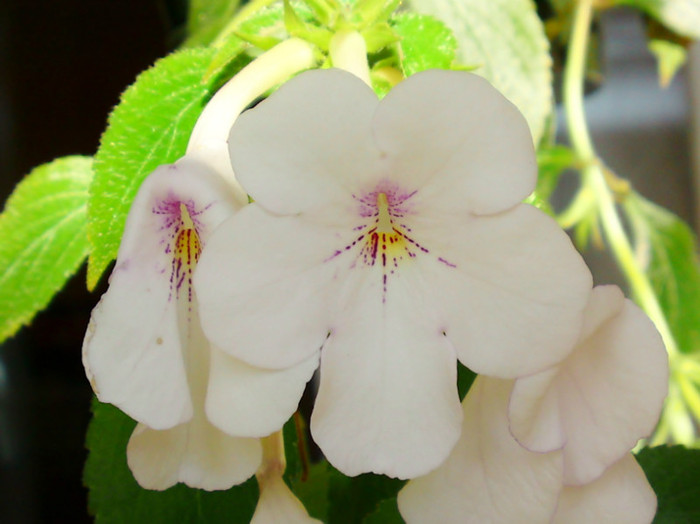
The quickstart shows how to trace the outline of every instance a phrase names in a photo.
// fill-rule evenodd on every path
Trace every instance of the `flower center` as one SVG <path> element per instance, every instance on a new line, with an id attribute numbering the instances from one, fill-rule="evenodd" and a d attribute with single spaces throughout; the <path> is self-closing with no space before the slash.
<path id="1" fill-rule="evenodd" d="M 183 284 L 187 286 L 188 301 L 192 301 L 192 275 L 201 253 L 201 242 L 193 221 L 185 204 L 180 203 L 180 222 L 173 246 L 172 272 L 170 280 L 172 288 L 179 299 Z"/>
<path id="2" fill-rule="evenodd" d="M 377 195 L 377 202 L 376 204 L 378 212 L 378 218 L 376 232 L 380 234 L 393 234 L 394 232 L 393 224 L 389 210 L 389 205 L 387 197 L 385 193 L 382 192 Z"/>

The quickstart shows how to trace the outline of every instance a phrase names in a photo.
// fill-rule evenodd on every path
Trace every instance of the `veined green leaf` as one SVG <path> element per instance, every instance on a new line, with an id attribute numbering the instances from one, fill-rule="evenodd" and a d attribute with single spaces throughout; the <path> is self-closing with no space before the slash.
<path id="1" fill-rule="evenodd" d="M 363 519 L 362 524 L 402 524 L 406 521 L 400 515 L 397 503 L 397 499 L 395 497 L 382 500 L 378 505 L 376 510 Z"/>
<path id="2" fill-rule="evenodd" d="M 677 216 L 665 209 L 633 193 L 625 199 L 624 207 L 633 229 L 637 256 L 650 279 L 680 350 L 687 353 L 700 351 L 700 266 L 698 260 L 696 239 L 690 228 Z"/>
<path id="3" fill-rule="evenodd" d="M 546 122 L 553 108 L 551 61 L 548 41 L 532 0 L 410 0 L 410 4 L 419 12 L 434 15 L 450 27 L 457 39 L 458 44 L 457 59 L 462 63 L 477 67 L 473 70 L 487 79 L 521 110 L 529 123 L 534 143 L 539 143 L 545 129 Z"/>
<path id="4" fill-rule="evenodd" d="M 652 448 L 645 448 L 636 456 L 657 496 L 658 502 L 657 512 L 653 524 L 668 524 L 695 523 L 700 522 L 700 473 L 700 450 L 694 449 L 688 449 L 682 446 L 661 446 Z"/>
<path id="5" fill-rule="evenodd" d="M 202 79 L 209 66 L 215 51 L 208 47 L 180 51 L 161 59 L 150 69 L 140 74 L 135 83 L 124 92 L 118 105 L 110 115 L 108 127 L 102 137 L 94 165 L 95 174 L 88 203 L 88 236 L 91 246 L 88 268 L 88 287 L 92 289 L 108 265 L 116 256 L 129 207 L 142 181 L 159 165 L 173 162 L 184 154 L 191 131 L 211 92 L 211 86 L 202 84 Z"/>
<path id="6" fill-rule="evenodd" d="M 92 178 L 92 158 L 79 156 L 70 156 L 39 166 L 20 182 L 8 200 L 0 218 L 0 322 L 0 341 L 14 334 L 20 327 L 29 323 L 36 313 L 46 307 L 53 296 L 64 286 L 66 281 L 80 266 L 88 253 L 88 245 L 86 233 L 86 206 L 88 195 L 88 187 Z"/>
<path id="7" fill-rule="evenodd" d="M 328 519 L 328 524 L 355 524 L 362 521 L 367 516 L 377 511 L 380 503 L 384 500 L 394 498 L 406 481 L 385 476 L 367 473 L 354 477 L 347 477 L 331 467 L 329 483 L 329 497 L 330 503 Z"/>
<path id="8" fill-rule="evenodd" d="M 430 68 L 450 69 L 455 59 L 457 48 L 457 41 L 451 30 L 439 20 L 431 16 L 414 13 L 399 13 L 392 18 L 390 22 L 392 28 L 401 39 L 399 44 L 401 49 L 400 58 L 400 64 L 406 77 Z"/>
<path id="9" fill-rule="evenodd" d="M 208 523 L 221 522 L 242 523 L 250 521 L 257 503 L 258 491 L 256 480 L 252 478 L 245 483 L 225 491 L 204 491 L 179 484 L 164 491 L 152 491 L 141 488 L 133 478 L 126 461 L 126 445 L 135 426 L 134 421 L 114 406 L 93 400 L 93 418 L 88 429 L 86 444 L 89 453 L 84 472 L 84 483 L 89 488 L 88 508 L 98 524 L 141 524 Z"/>
<path id="10" fill-rule="evenodd" d="M 186 47 L 191 47 L 210 44 L 230 20 L 233 16 L 240 3 L 240 0 L 189 0 L 189 7 L 187 25 L 188 36 L 183 46 Z"/>
<path id="11" fill-rule="evenodd" d="M 697 0 L 616 0 L 617 5 L 625 5 L 642 10 L 672 31 L 680 35 L 696 39 L 700 37 L 700 2 Z"/>

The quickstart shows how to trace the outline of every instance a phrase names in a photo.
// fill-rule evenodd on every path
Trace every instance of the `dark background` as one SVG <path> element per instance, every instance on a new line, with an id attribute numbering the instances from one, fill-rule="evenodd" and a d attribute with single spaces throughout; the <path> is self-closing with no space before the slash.
<path id="1" fill-rule="evenodd" d="M 0 0 L 0 197 L 3 202 L 16 183 L 35 166 L 61 156 L 72 154 L 91 155 L 95 152 L 109 112 L 134 77 L 177 43 L 186 3 L 147 0 Z M 81 342 L 90 312 L 104 286 L 91 295 L 85 289 L 84 267 L 54 300 L 49 308 L 37 316 L 30 329 L 26 329 L 0 347 L 0 523 L 90 522 L 86 509 L 86 493 L 81 480 L 85 457 L 84 436 L 89 417 L 91 391 L 81 365 Z"/>

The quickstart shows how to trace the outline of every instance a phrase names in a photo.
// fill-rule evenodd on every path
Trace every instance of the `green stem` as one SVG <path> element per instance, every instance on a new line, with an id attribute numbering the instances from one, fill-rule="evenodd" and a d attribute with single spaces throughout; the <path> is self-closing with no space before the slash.
<path id="1" fill-rule="evenodd" d="M 678 347 L 649 280 L 637 261 L 617 210 L 612 192 L 609 187 L 594 148 L 587 125 L 584 112 L 583 93 L 584 78 L 589 32 L 593 14 L 593 0 L 579 0 L 576 9 L 572 37 L 570 42 L 564 79 L 564 102 L 570 138 L 573 146 L 586 166 L 583 171 L 583 188 L 590 188 L 595 196 L 603 228 L 608 242 L 616 259 L 626 278 L 635 297 L 654 323 L 663 339 L 672 362 L 679 355 Z"/>

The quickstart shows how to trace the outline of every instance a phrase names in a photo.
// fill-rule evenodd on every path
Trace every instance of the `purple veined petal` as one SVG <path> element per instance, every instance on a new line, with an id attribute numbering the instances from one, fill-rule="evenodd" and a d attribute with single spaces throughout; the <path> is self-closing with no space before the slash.
<path id="1" fill-rule="evenodd" d="M 608 467 L 633 448 L 639 439 L 648 436 L 656 425 L 668 387 L 668 362 L 661 338 L 650 320 L 614 286 L 599 286 L 594 289 L 587 307 L 585 326 L 582 338 L 569 356 L 552 371 L 521 378 L 516 383 L 510 403 L 511 430 L 521 443 L 530 449 L 544 451 L 548 450 L 548 421 L 562 432 L 564 441 L 565 480 L 566 484 L 585 484 L 595 479 Z"/>
<path id="2" fill-rule="evenodd" d="M 476 75 L 453 71 L 429 70 L 415 75 L 394 87 L 380 103 L 374 116 L 373 127 L 376 142 L 396 179 L 421 191 L 420 201 L 426 206 L 446 211 L 482 214 L 497 213 L 514 206 L 533 191 L 536 179 L 537 169 L 531 135 L 526 121 L 518 109 L 484 79 Z"/>
<path id="3" fill-rule="evenodd" d="M 523 204 L 501 214 L 490 216 L 476 216 L 460 222 L 453 230 L 435 226 L 422 218 L 413 225 L 413 234 L 429 251 L 430 256 L 419 256 L 423 276 L 430 285 L 431 306 L 440 312 L 443 328 L 456 350 L 460 361 L 475 372 L 502 378 L 513 378 L 542 370 L 562 360 L 571 350 L 581 330 L 583 311 L 591 289 L 591 275 L 581 257 L 565 234 L 552 219 L 533 207 Z"/>
<path id="4" fill-rule="evenodd" d="M 345 292 L 352 297 L 344 301 L 345 307 L 332 329 L 322 351 L 320 386 L 311 420 L 311 433 L 329 461 L 339 470 L 350 476 L 369 471 L 386 474 L 393 477 L 408 478 L 423 474 L 435 468 L 446 458 L 459 436 L 461 415 L 456 385 L 456 355 L 431 315 L 420 307 L 422 291 L 406 273 L 396 277 L 386 291 L 382 285 L 380 266 L 375 266 L 375 271 L 358 273 L 347 280 Z"/>
<path id="5" fill-rule="evenodd" d="M 398 494 L 398 505 L 401 514 L 408 524 L 434 522 L 447 524 L 519 522 L 525 523 L 548 522 L 555 510 L 562 483 L 562 456 L 560 451 L 544 454 L 530 452 L 518 444 L 509 433 L 506 410 L 512 382 L 480 376 L 475 381 L 463 402 L 464 417 L 460 439 L 447 460 L 434 471 L 424 476 L 411 480 Z"/>
<path id="6" fill-rule="evenodd" d="M 648 524 L 652 522 L 656 513 L 657 503 L 656 495 L 647 480 L 643 471 L 632 454 L 628 453 L 604 471 L 601 477 L 583 486 L 564 486 L 552 524 Z"/>
<path id="7" fill-rule="evenodd" d="M 166 429 L 190 420 L 193 411 L 183 354 L 187 353 L 188 337 L 192 307 L 191 274 L 203 242 L 220 222 L 237 209 L 224 181 L 197 162 L 184 157 L 174 165 L 160 167 L 144 181 L 132 205 L 127 221 L 115 268 L 110 278 L 110 286 L 93 312 L 83 346 L 83 360 L 87 374 L 100 401 L 113 403 L 133 418 L 155 429 Z"/>

